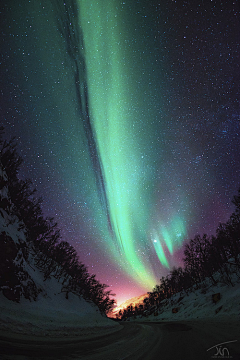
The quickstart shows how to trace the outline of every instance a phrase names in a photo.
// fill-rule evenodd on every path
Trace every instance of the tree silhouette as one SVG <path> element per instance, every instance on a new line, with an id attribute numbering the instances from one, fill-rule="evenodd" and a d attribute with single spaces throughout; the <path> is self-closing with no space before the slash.
<path id="1" fill-rule="evenodd" d="M 212 284 L 215 285 L 220 281 L 228 285 L 234 286 L 233 279 L 233 273 L 240 279 L 240 187 L 237 195 L 233 197 L 233 203 L 235 206 L 235 210 L 228 221 L 224 224 L 220 223 L 216 231 L 216 236 L 207 236 L 205 233 L 203 236 L 197 235 L 184 245 L 184 268 L 173 268 L 167 276 L 160 279 L 160 284 L 155 285 L 152 291 L 148 293 L 148 297 L 144 301 L 144 306 L 138 305 L 135 309 L 134 314 L 152 313 L 151 307 L 159 308 L 163 305 L 163 299 L 169 299 L 175 294 L 179 293 L 179 300 L 184 292 L 188 295 L 192 290 L 201 288 L 204 292 L 203 286 L 207 278 L 211 280 Z M 130 308 L 117 315 L 123 319 L 134 315 Z"/>
<path id="2" fill-rule="evenodd" d="M 80 262 L 76 251 L 72 245 L 67 241 L 61 239 L 61 232 L 53 218 L 48 217 L 44 217 L 41 206 L 42 199 L 36 197 L 36 190 L 32 188 L 32 182 L 29 180 L 19 180 L 18 173 L 22 160 L 17 153 L 15 140 L 13 139 L 8 142 L 4 141 L 0 137 L 0 164 L 7 177 L 7 182 L 2 175 L 0 180 L 1 190 L 6 185 L 8 189 L 8 198 L 0 196 L 0 205 L 2 209 L 12 215 L 17 216 L 25 231 L 26 238 L 27 242 L 19 242 L 18 248 L 11 238 L 2 233 L 0 235 L 1 243 L 0 260 L 0 288 L 8 298 L 15 301 L 19 301 L 21 295 L 31 299 L 36 299 L 38 292 L 36 285 L 29 278 L 27 273 L 20 267 L 15 264 L 15 259 L 19 254 L 19 250 L 28 263 L 30 252 L 34 258 L 35 264 L 43 273 L 45 281 L 53 276 L 62 283 L 62 288 L 67 298 L 70 291 L 95 303 L 102 313 L 106 313 L 112 309 L 115 303 L 111 291 L 106 290 L 108 286 L 99 282 L 94 275 L 89 274 L 85 265 Z"/>

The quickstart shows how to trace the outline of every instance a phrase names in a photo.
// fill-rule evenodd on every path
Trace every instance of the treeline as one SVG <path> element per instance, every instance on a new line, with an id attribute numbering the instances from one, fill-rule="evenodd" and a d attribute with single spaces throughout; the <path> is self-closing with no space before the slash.
<path id="1" fill-rule="evenodd" d="M 42 199 L 36 197 L 36 189 L 33 189 L 32 183 L 29 179 L 25 180 L 19 179 L 18 173 L 23 160 L 18 154 L 16 148 L 16 141 L 13 139 L 9 141 L 4 141 L 0 140 L 0 156 L 1 166 L 7 177 L 6 181 L 1 175 L 0 185 L 1 193 L 5 186 L 8 188 L 8 197 L 1 195 L 0 202 L 0 208 L 17 216 L 19 220 L 19 228 L 24 229 L 27 242 L 21 244 L 21 252 L 24 256 L 25 260 L 28 261 L 30 255 L 34 260 L 35 266 L 44 274 L 44 280 L 54 277 L 62 283 L 62 291 L 68 296 L 69 292 L 76 294 L 96 304 L 102 313 L 107 313 L 114 307 L 115 301 L 113 298 L 114 294 L 107 290 L 107 285 L 101 283 L 96 279 L 96 275 L 89 274 L 85 265 L 80 261 L 77 253 L 73 246 L 67 241 L 62 240 L 61 236 L 61 232 L 53 218 L 45 217 L 41 207 Z M 6 233 L 1 233 L 1 241 L 2 253 L 8 251 L 4 256 L 7 257 L 9 253 L 16 255 L 16 251 L 9 251 L 10 247 L 13 250 L 12 241 L 7 240 Z M 6 267 L 0 265 L 0 289 L 6 288 L 6 280 L 4 284 L 4 272 Z M 16 268 L 13 264 L 12 268 Z"/>
<path id="2" fill-rule="evenodd" d="M 220 224 L 216 231 L 216 236 L 207 236 L 205 233 L 203 236 L 197 235 L 185 245 L 184 252 L 184 267 L 173 268 L 167 276 L 160 279 L 160 284 L 155 286 L 152 291 L 147 294 L 150 296 L 145 299 L 143 304 L 133 307 L 131 306 L 119 312 L 118 317 L 123 319 L 128 317 L 153 313 L 160 307 L 163 300 L 171 298 L 174 294 L 179 293 L 182 295 L 201 288 L 205 286 L 206 279 L 208 279 L 212 285 L 216 285 L 219 281 L 230 286 L 234 286 L 233 277 L 240 279 L 240 188 L 237 195 L 231 200 L 235 206 L 235 210 L 226 223 Z"/>

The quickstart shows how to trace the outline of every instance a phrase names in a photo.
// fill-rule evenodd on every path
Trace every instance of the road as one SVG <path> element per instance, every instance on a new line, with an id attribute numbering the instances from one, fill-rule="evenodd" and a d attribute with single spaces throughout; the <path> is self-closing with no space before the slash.
<path id="1" fill-rule="evenodd" d="M 91 339 L 84 340 L 77 338 L 51 339 L 23 338 L 25 337 L 11 339 L 5 336 L 1 335 L 0 340 L 0 360 L 7 360 L 106 360 L 201 360 L 218 358 L 223 359 L 230 358 L 234 360 L 240 360 L 240 326 L 238 321 L 232 321 L 226 322 L 207 320 L 201 320 L 199 321 L 163 322 L 125 322 L 121 323 L 120 330 L 111 334 L 96 337 Z"/>

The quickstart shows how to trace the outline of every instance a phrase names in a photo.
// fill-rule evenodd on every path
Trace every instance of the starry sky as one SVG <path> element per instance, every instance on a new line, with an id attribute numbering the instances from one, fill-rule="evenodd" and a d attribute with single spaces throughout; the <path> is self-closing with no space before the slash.
<path id="1" fill-rule="evenodd" d="M 62 237 L 76 248 L 80 259 L 99 280 L 109 285 L 119 304 L 127 299 L 150 291 L 173 266 L 182 266 L 184 243 L 197 234 L 214 234 L 219 223 L 227 220 L 234 209 L 230 201 L 240 186 L 239 64 L 239 46 L 240 34 L 238 1 L 203 1 L 89 0 L 77 0 L 77 16 L 68 18 L 68 24 L 64 26 L 66 5 L 59 1 L 10 0 L 0 5 L 1 47 L 0 89 L 1 123 L 5 126 L 6 138 L 16 136 L 19 151 L 24 160 L 20 176 L 31 178 L 43 201 L 44 215 L 54 217 L 62 231 Z M 79 35 L 78 47 L 70 48 L 65 36 L 68 28 L 74 36 Z M 69 56 L 70 51 L 74 51 L 74 59 Z M 75 77 L 77 67 L 79 82 Z"/>

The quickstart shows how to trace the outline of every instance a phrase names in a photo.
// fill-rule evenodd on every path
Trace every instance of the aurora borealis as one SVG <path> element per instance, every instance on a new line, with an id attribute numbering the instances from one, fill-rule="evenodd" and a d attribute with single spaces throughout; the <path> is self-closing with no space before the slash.
<path id="1" fill-rule="evenodd" d="M 43 205 L 46 215 L 54 216 L 60 227 L 64 238 L 74 245 L 79 254 L 79 258 L 100 281 L 107 283 L 116 295 L 119 303 L 126 299 L 149 291 L 172 266 L 181 266 L 182 244 L 197 233 L 214 234 L 219 223 L 227 220 L 232 211 L 231 200 L 240 185 L 239 138 L 239 28 L 237 4 L 233 1 L 226 3 L 211 1 L 194 4 L 190 1 L 95 1 L 79 0 L 77 4 L 82 37 L 79 60 L 80 86 L 86 83 L 89 108 L 90 126 L 86 131 L 83 115 L 79 114 L 79 105 L 74 76 L 74 65 L 67 51 L 67 43 L 58 28 L 59 16 L 53 1 L 22 1 L 17 4 L 12 0 L 2 7 L 2 20 L 1 115 L 7 136 L 16 135 L 24 164 L 21 176 L 30 177 L 43 199 Z"/>

